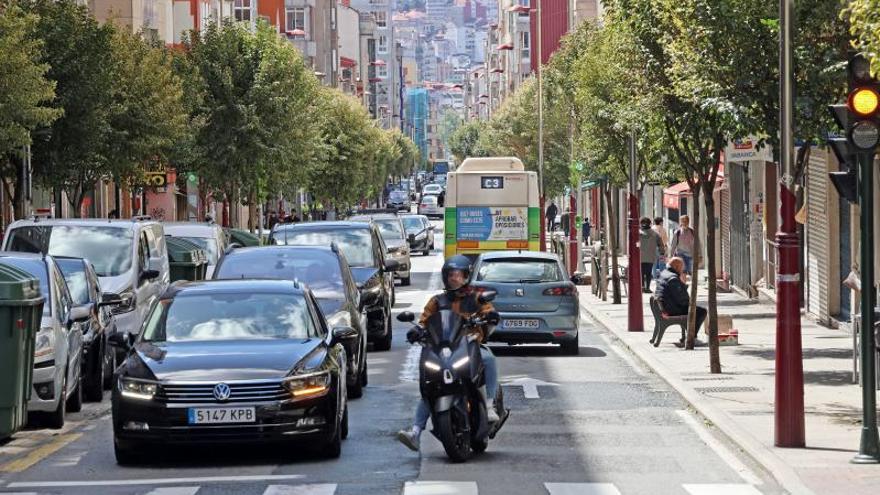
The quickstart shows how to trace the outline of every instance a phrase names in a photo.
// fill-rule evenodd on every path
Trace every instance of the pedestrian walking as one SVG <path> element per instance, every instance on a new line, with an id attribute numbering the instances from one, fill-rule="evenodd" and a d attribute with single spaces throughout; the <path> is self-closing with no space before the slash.
<path id="1" fill-rule="evenodd" d="M 681 258 L 684 262 L 684 273 L 693 276 L 693 261 L 696 254 L 696 236 L 695 232 L 689 225 L 689 215 L 682 215 L 680 218 L 680 227 L 674 232 L 670 249 L 670 252 L 673 256 Z"/>
<path id="2" fill-rule="evenodd" d="M 558 213 L 558 208 L 552 200 L 546 210 L 546 223 L 548 231 L 553 231 L 555 227 L 555 223 L 556 217 Z"/>
<path id="3" fill-rule="evenodd" d="M 640 247 L 641 269 L 642 291 L 646 293 L 651 293 L 650 284 L 653 278 L 652 271 L 658 260 L 661 255 L 665 254 L 665 249 L 659 234 L 653 230 L 650 218 L 643 216 L 640 220 L 640 230 L 639 237 Z"/>
<path id="4" fill-rule="evenodd" d="M 684 274 L 684 260 L 678 257 L 674 257 L 669 260 L 667 267 L 661 274 L 656 286 L 654 297 L 658 302 L 664 314 L 671 316 L 678 316 L 687 315 L 690 307 L 690 300 L 686 285 L 683 280 Z M 707 309 L 696 305 L 696 335 L 707 316 Z M 684 346 L 683 340 L 676 344 L 680 347 Z"/>
<path id="5" fill-rule="evenodd" d="M 654 218 L 652 229 L 660 236 L 664 250 L 664 253 L 659 256 L 654 266 L 652 273 L 654 280 L 658 279 L 661 271 L 665 268 L 667 260 L 666 253 L 671 252 L 669 249 L 669 238 L 668 233 L 665 228 L 663 218 L 658 216 Z"/>

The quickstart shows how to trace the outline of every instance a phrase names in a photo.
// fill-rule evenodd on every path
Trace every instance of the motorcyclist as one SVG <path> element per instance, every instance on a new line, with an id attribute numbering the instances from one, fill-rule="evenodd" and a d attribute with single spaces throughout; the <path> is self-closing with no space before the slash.
<path id="1" fill-rule="evenodd" d="M 471 266 L 469 258 L 457 254 L 445 261 L 441 271 L 446 297 L 453 312 L 464 318 L 479 314 L 492 324 L 497 323 L 499 316 L 490 302 L 481 303 L 478 299 L 481 291 L 469 285 Z M 488 420 L 491 424 L 500 420 L 493 404 L 498 385 L 498 375 L 495 357 L 485 343 L 488 336 L 488 325 L 471 328 L 471 334 L 475 336 L 481 345 L 481 355 L 484 366 L 485 380 L 486 384 L 479 391 L 486 405 Z M 415 414 L 414 422 L 412 428 L 399 431 L 397 435 L 398 440 L 412 450 L 419 451 L 420 434 L 426 427 L 430 414 L 430 410 L 425 400 L 420 398 Z M 427 327 L 429 318 L 440 309 L 440 295 L 435 295 L 427 303 L 419 320 L 419 324 L 407 333 L 407 338 L 412 344 L 420 339 L 423 331 Z"/>

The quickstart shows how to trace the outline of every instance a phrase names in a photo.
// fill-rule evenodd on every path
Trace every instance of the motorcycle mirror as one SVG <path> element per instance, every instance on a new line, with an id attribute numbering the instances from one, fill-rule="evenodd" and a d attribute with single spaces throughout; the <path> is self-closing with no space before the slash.
<path id="1" fill-rule="evenodd" d="M 485 304 L 485 303 L 493 301 L 497 295 L 497 291 L 491 290 L 486 290 L 479 295 L 478 300 L 481 304 Z"/>
<path id="2" fill-rule="evenodd" d="M 396 319 L 401 322 L 411 322 L 415 321 L 415 316 L 412 312 L 408 311 L 404 311 L 397 316 Z"/>

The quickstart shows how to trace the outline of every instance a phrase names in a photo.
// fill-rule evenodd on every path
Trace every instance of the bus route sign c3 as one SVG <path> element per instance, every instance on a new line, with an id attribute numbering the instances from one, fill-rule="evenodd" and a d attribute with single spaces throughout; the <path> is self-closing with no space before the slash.
<path id="1" fill-rule="evenodd" d="M 528 240 L 528 208 L 522 207 L 457 207 L 456 238 L 460 240 L 486 241 Z"/>

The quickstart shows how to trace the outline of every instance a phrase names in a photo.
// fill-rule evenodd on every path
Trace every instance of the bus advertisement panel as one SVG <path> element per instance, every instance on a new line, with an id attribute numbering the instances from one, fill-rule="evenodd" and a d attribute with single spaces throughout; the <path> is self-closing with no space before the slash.
<path id="1" fill-rule="evenodd" d="M 457 239 L 473 241 L 504 241 L 515 240 L 528 241 L 528 207 L 503 207 L 497 208 L 482 206 L 480 207 L 458 207 L 456 211 Z"/>

